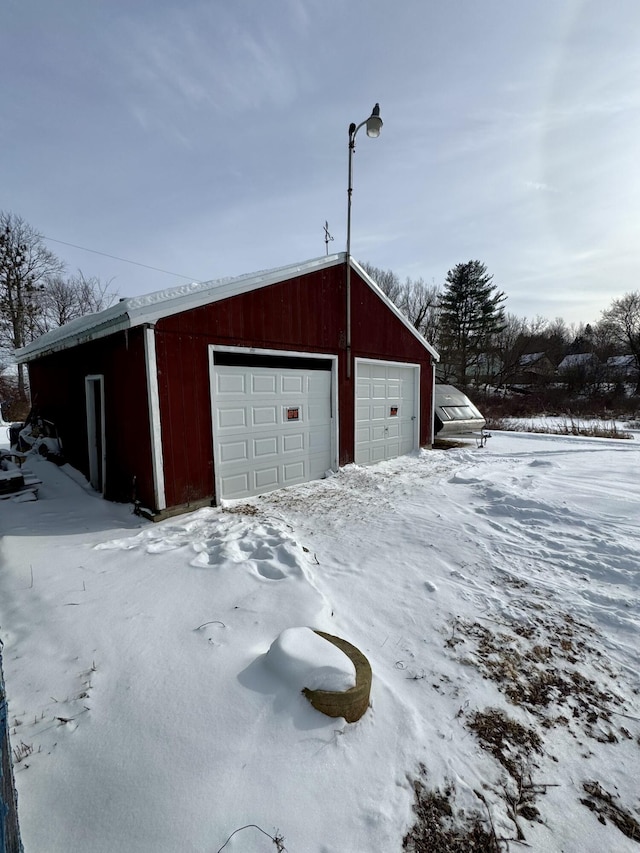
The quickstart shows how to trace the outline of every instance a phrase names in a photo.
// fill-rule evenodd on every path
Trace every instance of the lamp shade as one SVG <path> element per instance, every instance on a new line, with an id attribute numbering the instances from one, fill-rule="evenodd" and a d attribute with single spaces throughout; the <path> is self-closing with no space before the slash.
<path id="1" fill-rule="evenodd" d="M 379 104 L 376 102 L 371 115 L 367 120 L 366 127 L 367 136 L 371 138 L 377 138 L 380 134 L 381 129 L 383 125 L 382 119 L 381 119 L 379 114 L 380 110 Z"/>

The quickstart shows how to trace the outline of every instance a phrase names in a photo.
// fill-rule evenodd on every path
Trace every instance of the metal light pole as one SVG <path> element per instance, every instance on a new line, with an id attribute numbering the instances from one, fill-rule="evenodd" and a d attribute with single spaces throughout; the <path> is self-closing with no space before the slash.
<path id="1" fill-rule="evenodd" d="M 380 106 L 376 103 L 369 118 L 359 124 L 351 123 L 349 127 L 348 188 L 347 231 L 346 256 L 346 344 L 347 356 L 346 375 L 349 379 L 351 375 L 351 279 L 350 270 L 351 218 L 352 182 L 353 174 L 353 155 L 355 148 L 355 138 L 357 133 L 362 126 L 366 125 L 366 134 L 371 138 L 377 138 L 380 134 L 383 123 L 380 117 Z"/>

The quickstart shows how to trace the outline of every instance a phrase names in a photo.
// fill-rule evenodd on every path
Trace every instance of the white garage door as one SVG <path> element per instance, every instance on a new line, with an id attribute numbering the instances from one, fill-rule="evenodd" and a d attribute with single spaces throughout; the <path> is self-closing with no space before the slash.
<path id="1" fill-rule="evenodd" d="M 332 465 L 331 438 L 331 371 L 320 369 L 289 369 L 285 367 L 258 367 L 215 364 L 214 369 L 213 399 L 214 455 L 219 499 L 235 499 L 257 495 L 278 488 L 320 478 Z"/>
<path id="2" fill-rule="evenodd" d="M 418 366 L 399 366 L 376 362 L 356 361 L 356 424 L 355 463 L 368 464 L 396 457 L 418 448 L 418 393 L 417 388 Z"/>

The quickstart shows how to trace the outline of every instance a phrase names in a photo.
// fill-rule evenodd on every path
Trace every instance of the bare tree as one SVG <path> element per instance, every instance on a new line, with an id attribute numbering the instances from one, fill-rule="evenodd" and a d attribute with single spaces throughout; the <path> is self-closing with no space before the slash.
<path id="1" fill-rule="evenodd" d="M 439 320 L 439 306 L 440 288 L 435 284 L 427 285 L 422 278 L 415 280 L 407 279 L 400 292 L 398 306 L 414 326 L 426 340 L 433 342 L 437 341 Z"/>
<path id="2" fill-rule="evenodd" d="M 611 336 L 627 354 L 634 355 L 636 369 L 640 372 L 640 290 L 626 294 L 620 298 L 613 301 L 610 307 L 602 312 L 602 323 Z M 640 393 L 640 377 L 636 389 L 636 393 Z"/>
<path id="3" fill-rule="evenodd" d="M 44 333 L 62 325 L 78 317 L 97 312 L 111 305 L 117 297 L 117 293 L 109 291 L 111 281 L 104 283 L 96 276 L 87 277 L 79 270 L 77 274 L 68 278 L 57 276 L 47 282 L 41 294 L 41 312 L 37 319 L 39 333 Z"/>
<path id="4" fill-rule="evenodd" d="M 521 370 L 521 359 L 529 350 L 529 341 L 527 333 L 528 324 L 526 318 L 520 318 L 513 314 L 507 313 L 504 320 L 504 327 L 494 334 L 490 349 L 493 356 L 493 369 L 491 377 L 491 383 L 498 388 L 505 384 L 514 382 Z"/>
<path id="5" fill-rule="evenodd" d="M 62 272 L 64 265 L 44 244 L 42 236 L 20 217 L 8 212 L 0 211 L 0 344 L 14 350 L 25 345 L 38 335 L 37 319 L 41 309 L 39 298 L 48 280 Z M 21 399 L 26 399 L 24 365 L 18 365 L 18 392 Z"/>
<path id="6" fill-rule="evenodd" d="M 422 278 L 415 280 L 407 277 L 403 285 L 397 275 L 391 270 L 383 270 L 368 263 L 363 263 L 362 267 L 386 295 L 405 315 L 412 324 L 427 340 L 432 342 L 436 340 L 438 328 L 438 303 L 440 290 L 438 286 L 426 284 Z"/>
<path id="7" fill-rule="evenodd" d="M 390 300 L 399 307 L 399 298 L 402 290 L 402 286 L 399 277 L 391 270 L 383 270 L 368 263 L 362 263 L 361 266 Z"/>

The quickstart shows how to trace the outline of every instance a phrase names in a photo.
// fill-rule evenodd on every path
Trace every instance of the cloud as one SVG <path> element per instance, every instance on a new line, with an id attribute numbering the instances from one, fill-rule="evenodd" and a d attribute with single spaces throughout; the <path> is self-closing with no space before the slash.
<path id="1" fill-rule="evenodd" d="M 547 184 L 542 182 L 532 181 L 524 181 L 524 186 L 529 189 L 542 192 L 558 193 L 559 190 Z"/>
<path id="2" fill-rule="evenodd" d="M 218 5 L 199 4 L 179 10 L 165 8 L 153 21 L 128 18 L 122 25 L 121 57 L 126 73 L 126 88 L 131 110 L 140 121 L 140 103 L 147 105 L 145 120 L 149 120 L 151 108 L 167 117 L 184 120 L 184 116 L 205 109 L 226 114 L 238 114 L 267 106 L 285 107 L 296 98 L 300 77 L 283 47 L 285 41 L 276 34 L 273 27 L 262 27 L 258 22 L 242 20 L 241 15 L 229 13 Z M 304 8 L 290 0 L 298 10 L 291 20 L 296 28 L 305 28 Z"/>

